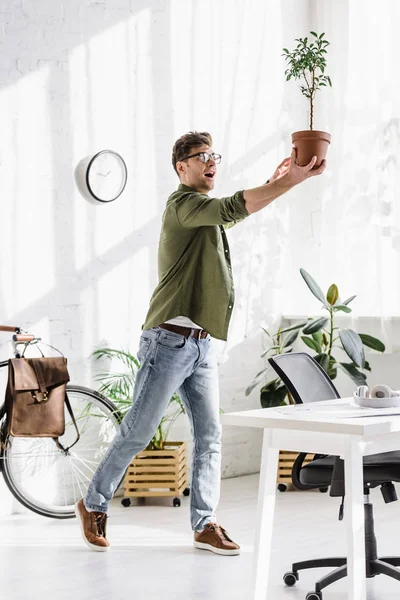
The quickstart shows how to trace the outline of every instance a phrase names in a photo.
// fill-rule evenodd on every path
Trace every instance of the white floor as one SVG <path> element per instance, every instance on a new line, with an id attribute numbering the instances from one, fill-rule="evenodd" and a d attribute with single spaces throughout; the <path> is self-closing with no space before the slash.
<path id="1" fill-rule="evenodd" d="M 76 520 L 56 521 L 30 514 L 0 518 L 1 597 L 13 600 L 31 600 L 50 597 L 56 600 L 110 600 L 114 598 L 128 598 L 134 600 L 251 600 L 250 589 L 256 498 L 258 477 L 253 475 L 223 481 L 219 521 L 242 547 L 242 555 L 235 557 L 219 556 L 193 548 L 191 531 L 188 526 L 189 499 L 184 497 L 180 509 L 163 500 L 127 508 L 122 507 L 118 498 L 113 501 L 110 513 L 108 536 L 112 547 L 109 553 L 93 553 L 82 543 Z M 299 582 L 292 588 L 284 587 L 282 574 L 291 567 L 291 561 L 316 557 L 345 554 L 344 522 L 337 521 L 339 501 L 317 491 L 305 492 L 288 491 L 277 495 L 271 587 L 267 598 L 274 600 L 303 600 L 317 578 L 327 571 L 319 569 L 301 573 Z M 378 551 L 381 555 L 400 554 L 400 503 L 385 505 L 378 490 L 373 490 Z M 397 600 L 400 595 L 400 584 L 382 575 L 367 582 L 368 600 Z M 343 600 L 347 597 L 345 580 L 334 584 L 324 591 L 324 600 Z"/>

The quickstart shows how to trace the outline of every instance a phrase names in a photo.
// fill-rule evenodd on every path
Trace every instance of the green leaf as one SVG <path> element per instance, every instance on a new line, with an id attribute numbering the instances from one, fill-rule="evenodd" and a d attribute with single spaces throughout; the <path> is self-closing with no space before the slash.
<path id="1" fill-rule="evenodd" d="M 365 374 L 360 372 L 353 363 L 336 363 L 352 380 L 356 385 L 364 385 L 367 379 Z"/>
<path id="2" fill-rule="evenodd" d="M 365 361 L 364 369 L 370 371 L 371 373 L 371 369 L 370 365 L 368 361 Z"/>
<path id="3" fill-rule="evenodd" d="M 300 268 L 300 272 L 302 276 L 310 290 L 316 298 L 320 300 L 324 305 L 325 306 L 327 306 L 326 300 L 324 294 L 319 286 L 311 276 L 302 268 Z"/>
<path id="4" fill-rule="evenodd" d="M 318 34 L 316 32 L 312 31 L 309 32 L 313 35 L 313 36 L 318 38 Z"/>
<path id="5" fill-rule="evenodd" d="M 314 356 L 314 358 L 320 365 L 327 374 L 328 372 L 330 362 L 329 355 L 325 353 L 321 353 L 316 356 Z"/>
<path id="6" fill-rule="evenodd" d="M 301 338 L 305 344 L 319 354 L 321 351 L 322 350 L 320 346 L 314 339 L 304 336 L 301 337 Z"/>
<path id="7" fill-rule="evenodd" d="M 385 345 L 378 339 L 367 334 L 358 334 L 361 339 L 363 344 L 368 347 L 378 351 L 380 352 L 384 352 L 385 350 Z"/>
<path id="8" fill-rule="evenodd" d="M 323 328 L 329 321 L 329 319 L 325 317 L 320 317 L 313 320 L 303 328 L 303 333 L 306 334 L 311 334 L 316 332 Z"/>
<path id="9" fill-rule="evenodd" d="M 307 324 L 307 321 L 291 326 L 287 328 L 282 329 L 281 332 L 281 333 L 285 333 L 290 331 L 294 331 L 295 330 L 300 329 L 305 325 Z"/>
<path id="10" fill-rule="evenodd" d="M 320 329 L 319 331 L 312 333 L 312 337 L 321 347 L 324 341 L 323 337 L 323 333 Z"/>
<path id="11" fill-rule="evenodd" d="M 260 401 L 262 408 L 270 408 L 280 406 L 286 403 L 284 401 L 287 394 L 287 390 L 280 380 L 275 380 L 272 382 L 270 382 L 263 387 L 260 392 Z M 281 385 L 276 385 L 277 381 L 279 381 Z"/>
<path id="12" fill-rule="evenodd" d="M 365 361 L 365 357 L 363 343 L 359 335 L 355 331 L 348 329 L 339 329 L 339 335 L 343 348 L 351 360 L 359 367 L 364 368 Z"/>
<path id="13" fill-rule="evenodd" d="M 347 305 L 351 303 L 349 302 L 352 302 L 356 297 L 356 295 L 354 295 L 352 296 L 346 300 L 341 303 L 343 305 Z"/>
<path id="14" fill-rule="evenodd" d="M 333 310 L 337 311 L 341 311 L 347 313 L 353 312 L 352 311 L 352 309 L 347 306 L 343 304 L 339 304 L 334 306 L 333 305 Z"/>
<path id="15" fill-rule="evenodd" d="M 282 338 L 282 347 L 285 348 L 292 345 L 296 340 L 299 334 L 299 330 L 295 330 L 295 331 L 290 332 Z"/>
<path id="16" fill-rule="evenodd" d="M 289 54 L 289 50 L 287 48 L 283 48 L 283 51 L 287 54 Z"/>

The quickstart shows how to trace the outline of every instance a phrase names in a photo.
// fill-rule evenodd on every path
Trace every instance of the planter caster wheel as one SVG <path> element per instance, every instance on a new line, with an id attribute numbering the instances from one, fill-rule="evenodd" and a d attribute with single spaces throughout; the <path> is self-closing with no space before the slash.
<path id="1" fill-rule="evenodd" d="M 131 504 L 131 500 L 129 498 L 125 498 L 121 500 L 121 502 L 122 506 L 127 507 L 129 507 Z"/>
<path id="2" fill-rule="evenodd" d="M 299 577 L 297 572 L 293 572 L 289 571 L 290 572 L 286 572 L 283 577 L 283 580 L 286 585 L 290 587 L 294 585 L 297 581 Z"/>
<path id="3" fill-rule="evenodd" d="M 310 592 L 306 595 L 306 599 L 304 600 L 322 600 L 322 593 L 320 592 Z"/>
<path id="4" fill-rule="evenodd" d="M 285 492 L 288 488 L 287 484 L 283 483 L 279 483 L 277 487 L 277 489 L 281 492 Z"/>
<path id="5" fill-rule="evenodd" d="M 173 501 L 173 506 L 176 507 L 180 507 L 181 505 L 181 500 L 178 498 L 174 498 Z"/>
<path id="6" fill-rule="evenodd" d="M 318 489 L 321 493 L 325 493 L 329 491 L 327 490 L 330 488 L 326 487 L 322 487 Z"/>
<path id="7" fill-rule="evenodd" d="M 190 494 L 190 488 L 188 487 L 184 489 L 183 494 L 185 496 L 189 496 Z"/>

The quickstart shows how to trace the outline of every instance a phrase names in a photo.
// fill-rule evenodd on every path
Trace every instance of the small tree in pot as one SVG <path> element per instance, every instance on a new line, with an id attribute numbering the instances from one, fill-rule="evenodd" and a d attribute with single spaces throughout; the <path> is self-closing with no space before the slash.
<path id="1" fill-rule="evenodd" d="M 317 156 L 315 168 L 319 167 L 326 156 L 331 137 L 330 133 L 313 130 L 314 120 L 314 103 L 316 92 L 326 86 L 332 87 L 331 78 L 325 74 L 327 47 L 331 44 L 324 38 L 325 32 L 319 35 L 315 32 L 311 31 L 312 38 L 299 38 L 295 40 L 298 44 L 291 53 L 287 48 L 283 48 L 283 55 L 288 65 L 285 73 L 287 82 L 292 79 L 301 80 L 300 91 L 309 100 L 309 130 L 292 133 L 292 143 L 296 150 L 298 164 L 303 166 L 309 163 L 313 156 Z"/>

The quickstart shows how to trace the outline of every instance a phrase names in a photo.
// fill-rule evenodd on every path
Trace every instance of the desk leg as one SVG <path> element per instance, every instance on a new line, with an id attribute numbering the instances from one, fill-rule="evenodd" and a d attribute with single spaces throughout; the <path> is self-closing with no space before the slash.
<path id="1" fill-rule="evenodd" d="M 347 533 L 347 542 L 348 546 L 347 557 L 348 589 L 348 600 L 366 600 L 365 542 L 364 517 L 363 471 L 363 456 L 360 442 L 354 440 L 350 440 L 347 452 L 344 457 L 345 461 L 345 491 L 346 495 L 345 512 L 345 521 Z"/>
<path id="2" fill-rule="evenodd" d="M 266 600 L 267 596 L 268 578 L 269 573 L 273 526 L 275 502 L 278 461 L 279 450 L 270 447 L 272 436 L 272 431 L 264 428 L 258 499 L 255 542 L 254 547 L 254 567 L 253 600 Z"/>

